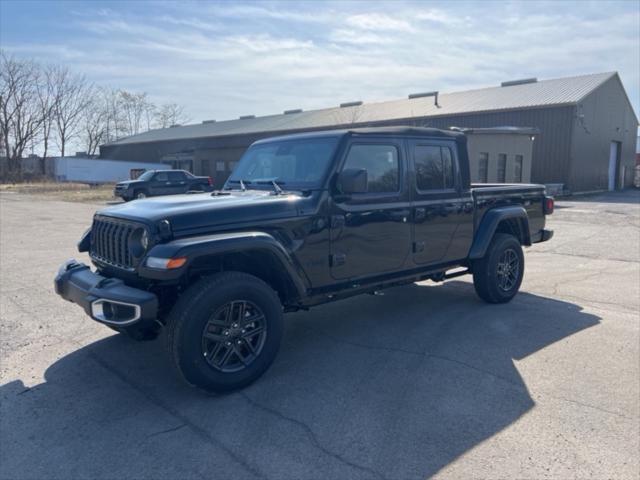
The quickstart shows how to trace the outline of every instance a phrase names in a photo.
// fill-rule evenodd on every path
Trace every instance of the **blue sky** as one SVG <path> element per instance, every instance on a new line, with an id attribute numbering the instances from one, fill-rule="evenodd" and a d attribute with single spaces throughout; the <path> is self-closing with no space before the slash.
<path id="1" fill-rule="evenodd" d="M 505 80 L 529 77 L 546 78 L 618 70 L 637 113 L 640 100 L 640 2 L 636 0 L 612 2 L 417 2 L 217 2 L 87 1 L 53 2 L 0 0 L 0 46 L 13 55 L 66 65 L 101 85 L 147 92 L 155 103 L 176 102 L 184 105 L 194 123 L 206 119 L 226 119 L 248 114 L 264 115 L 294 108 L 321 108 L 352 100 L 373 101 L 406 97 L 408 93 L 430 90 L 445 92 L 495 85 Z"/>

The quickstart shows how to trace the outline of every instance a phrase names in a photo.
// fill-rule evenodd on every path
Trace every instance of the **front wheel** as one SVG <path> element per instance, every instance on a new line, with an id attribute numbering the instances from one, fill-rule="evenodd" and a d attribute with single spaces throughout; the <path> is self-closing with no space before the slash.
<path id="1" fill-rule="evenodd" d="M 475 261 L 472 266 L 475 291 L 479 297 L 489 303 L 507 303 L 518 293 L 524 274 L 524 257 L 521 245 L 517 238 L 508 234 L 499 233 L 494 236 L 484 257 Z"/>
<path id="2" fill-rule="evenodd" d="M 238 272 L 223 272 L 195 283 L 181 296 L 171 312 L 167 324 L 167 339 L 170 356 L 180 375 L 191 385 L 210 391 L 221 393 L 243 388 L 259 378 L 273 362 L 279 348 L 283 332 L 283 312 L 278 296 L 266 283 L 256 277 Z"/>

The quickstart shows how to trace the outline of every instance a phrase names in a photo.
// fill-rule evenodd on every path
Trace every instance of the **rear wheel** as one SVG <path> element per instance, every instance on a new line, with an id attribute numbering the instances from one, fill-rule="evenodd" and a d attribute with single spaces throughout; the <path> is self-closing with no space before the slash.
<path id="1" fill-rule="evenodd" d="M 498 233 L 493 238 L 486 253 L 484 258 L 474 261 L 472 266 L 473 272 L 474 286 L 477 293 L 484 301 L 491 303 L 507 303 L 518 293 L 524 274 L 524 257 L 520 243 L 517 238 L 508 234 Z"/>
<path id="2" fill-rule="evenodd" d="M 172 361 L 180 374 L 189 384 L 209 391 L 226 392 L 242 388 L 259 378 L 271 364 L 278 351 L 283 331 L 283 317 L 282 308 L 277 294 L 263 281 L 250 275 L 238 272 L 224 272 L 195 283 L 180 298 L 170 314 L 167 325 L 167 342 Z"/>

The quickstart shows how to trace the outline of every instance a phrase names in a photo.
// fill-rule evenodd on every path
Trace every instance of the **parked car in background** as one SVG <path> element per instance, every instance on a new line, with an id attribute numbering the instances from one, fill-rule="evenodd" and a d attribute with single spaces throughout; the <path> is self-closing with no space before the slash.
<path id="1" fill-rule="evenodd" d="M 154 196 L 167 195 L 182 194 L 193 191 L 198 192 L 212 191 L 212 177 L 196 176 L 187 171 L 181 170 L 148 170 L 141 175 L 136 179 L 117 183 L 114 190 L 114 195 L 121 198 L 126 201 Z"/>

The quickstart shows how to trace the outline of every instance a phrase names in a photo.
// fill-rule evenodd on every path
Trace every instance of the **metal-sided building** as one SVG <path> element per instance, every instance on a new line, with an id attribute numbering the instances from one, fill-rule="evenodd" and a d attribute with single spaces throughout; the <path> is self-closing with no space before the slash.
<path id="1" fill-rule="evenodd" d="M 477 129 L 508 126 L 534 128 L 539 132 L 534 139 L 530 165 L 532 182 L 548 184 L 563 184 L 566 191 L 581 192 L 621 188 L 632 185 L 638 120 L 617 72 L 611 72 L 539 81 L 533 79 L 505 82 L 499 86 L 461 92 L 412 94 L 406 99 L 373 103 L 351 102 L 342 104 L 338 107 L 310 111 L 288 110 L 281 114 L 258 117 L 250 115 L 227 121 L 205 121 L 200 124 L 153 130 L 101 146 L 101 157 L 134 161 L 163 162 L 175 168 L 183 168 L 200 175 L 211 175 L 219 186 L 223 182 L 248 146 L 257 139 L 284 134 L 327 129 L 373 126 L 408 125 L 447 128 L 453 126 Z M 496 136 L 486 151 L 476 151 L 472 160 L 472 177 L 482 179 L 486 155 L 488 165 L 501 165 L 506 154 L 506 170 L 516 171 L 514 164 L 522 153 L 503 151 L 506 147 L 502 139 Z M 505 181 L 513 181 L 513 176 L 507 176 Z"/>

